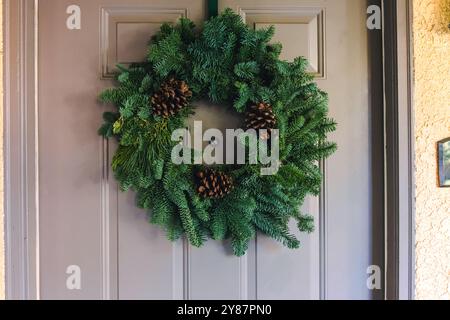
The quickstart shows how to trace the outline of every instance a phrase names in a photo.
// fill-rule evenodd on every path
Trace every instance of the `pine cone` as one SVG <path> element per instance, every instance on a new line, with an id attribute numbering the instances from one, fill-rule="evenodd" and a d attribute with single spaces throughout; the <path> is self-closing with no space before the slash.
<path id="1" fill-rule="evenodd" d="M 176 114 L 183 108 L 188 105 L 188 100 L 192 97 L 192 93 L 189 89 L 188 85 L 184 81 L 178 80 L 171 78 L 171 79 L 162 84 L 158 92 L 157 92 L 152 96 L 151 101 L 152 106 L 154 115 L 161 116 L 167 118 Z"/>
<path id="2" fill-rule="evenodd" d="M 222 172 L 218 172 L 214 170 L 210 169 L 206 169 L 196 173 L 197 181 L 197 191 L 199 195 L 205 198 L 213 198 L 218 199 L 223 197 L 231 192 L 233 188 L 233 181 L 231 177 Z"/>
<path id="3" fill-rule="evenodd" d="M 254 130 L 267 129 L 267 134 L 260 134 L 260 139 L 267 140 L 270 138 L 271 132 L 275 127 L 276 123 L 276 119 L 273 110 L 272 105 L 264 103 L 258 103 L 260 104 L 250 106 L 249 110 L 246 112 L 245 117 L 246 128 L 249 129 L 256 129 Z"/>

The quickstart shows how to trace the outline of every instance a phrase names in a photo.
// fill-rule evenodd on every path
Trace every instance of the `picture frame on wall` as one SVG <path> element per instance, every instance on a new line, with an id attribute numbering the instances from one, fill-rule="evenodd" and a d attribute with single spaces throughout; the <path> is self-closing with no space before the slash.
<path id="1" fill-rule="evenodd" d="M 450 187 L 450 138 L 448 138 L 438 142 L 437 148 L 438 156 L 438 179 L 439 187 Z"/>

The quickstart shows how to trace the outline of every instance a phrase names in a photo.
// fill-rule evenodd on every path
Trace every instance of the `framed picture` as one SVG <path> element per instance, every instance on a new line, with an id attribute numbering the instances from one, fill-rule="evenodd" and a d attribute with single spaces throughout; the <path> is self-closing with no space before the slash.
<path id="1" fill-rule="evenodd" d="M 439 187 L 450 187 L 450 138 L 438 142 L 438 173 Z"/>

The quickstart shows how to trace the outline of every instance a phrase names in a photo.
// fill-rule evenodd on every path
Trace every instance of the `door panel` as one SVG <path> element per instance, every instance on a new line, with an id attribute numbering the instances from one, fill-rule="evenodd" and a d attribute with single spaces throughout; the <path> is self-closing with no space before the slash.
<path id="1" fill-rule="evenodd" d="M 161 1 L 147 1 L 136 2 L 135 4 L 124 1 L 109 1 L 101 6 L 101 25 L 100 34 L 101 38 L 102 70 L 104 77 L 112 77 L 116 68 L 117 63 L 126 65 L 133 62 L 143 61 L 146 57 L 148 40 L 150 40 L 151 35 L 156 33 L 164 22 L 175 23 L 178 19 L 189 16 L 193 21 L 200 21 L 203 16 L 201 6 L 191 4 L 185 1 L 173 1 L 174 4 L 168 5 Z M 188 15 L 188 12 L 195 12 L 194 16 Z"/>
<path id="2" fill-rule="evenodd" d="M 163 0 L 90 0 L 78 1 L 81 11 L 81 30 L 69 30 L 65 27 L 67 18 L 66 9 L 74 1 L 66 0 L 39 1 L 39 79 L 40 240 L 40 292 L 43 299 L 56 298 L 60 299 L 141 298 L 158 299 L 183 297 L 182 275 L 183 269 L 183 245 L 169 243 L 159 229 L 146 223 L 146 214 L 136 209 L 133 195 L 119 193 L 109 170 L 109 162 L 115 146 L 113 142 L 105 142 L 96 134 L 104 108 L 96 103 L 98 94 L 105 88 L 114 85 L 109 79 L 117 63 L 127 63 L 134 59 L 145 57 L 146 49 L 144 45 L 163 22 L 175 22 L 180 16 L 187 16 L 197 23 L 204 19 L 204 9 L 201 1 L 178 0 L 169 4 Z M 67 267 L 74 265 L 81 268 L 81 290 L 70 290 L 66 287 Z"/>
<path id="3" fill-rule="evenodd" d="M 267 6 L 261 3 L 256 5 L 249 1 L 225 1 L 221 4 L 232 8 L 235 7 L 249 26 L 256 29 L 261 28 L 266 28 L 272 25 L 276 27 L 276 32 L 272 41 L 283 43 L 283 51 L 280 58 L 290 61 L 299 56 L 303 56 L 307 58 L 309 62 L 309 71 L 318 78 L 324 78 L 324 65 L 325 61 L 324 56 L 325 32 L 325 7 L 319 5 L 319 2 L 315 1 L 315 7 L 297 6 L 304 3 L 301 1 L 295 1 L 296 7 L 288 6 L 282 3 L 272 1 L 272 6 Z"/>
<path id="4" fill-rule="evenodd" d="M 367 32 L 365 26 L 365 2 L 360 0 L 313 1 L 293 0 L 219 0 L 220 8 L 230 7 L 238 12 L 251 27 L 260 28 L 275 24 L 277 28 L 274 40 L 284 44 L 283 58 L 289 60 L 299 55 L 306 56 L 310 62 L 309 70 L 330 97 L 330 113 L 339 123 L 338 131 L 330 138 L 338 143 L 339 151 L 324 164 L 325 178 L 323 192 L 320 198 L 309 197 L 302 209 L 316 218 L 316 231 L 310 235 L 300 235 L 302 249 L 295 251 L 289 250 L 260 234 L 251 244 L 247 255 L 240 258 L 233 257 L 227 244 L 209 241 L 203 249 L 192 248 L 184 241 L 169 243 L 160 229 L 147 223 L 147 213 L 135 208 L 134 194 L 119 192 L 109 168 L 116 143 L 101 139 L 97 133 L 104 107 L 95 102 L 102 89 L 113 86 L 112 76 L 118 63 L 127 64 L 144 59 L 146 52 L 146 43 L 163 22 L 174 23 L 179 17 L 190 17 L 198 26 L 205 19 L 205 0 L 78 0 L 81 11 L 81 30 L 66 29 L 67 7 L 74 2 L 70 0 L 40 0 L 39 5 L 38 43 L 39 47 L 38 68 L 39 138 L 40 298 L 75 299 L 267 299 L 372 298 L 366 286 L 366 270 L 373 262 L 374 250 L 382 250 L 382 244 L 373 244 L 374 232 L 372 224 L 374 213 L 371 208 L 371 191 L 369 81 L 367 54 Z M 75 265 L 81 269 L 81 290 L 67 289 L 67 267 Z M 226 121 L 202 106 L 198 114 L 209 125 L 221 128 Z"/>
<path id="5" fill-rule="evenodd" d="M 373 244 L 372 218 L 375 213 L 382 219 L 382 212 L 372 212 L 371 195 L 371 167 L 369 85 L 366 16 L 366 2 L 361 0 L 315 1 L 283 0 L 221 0 L 221 8 L 230 7 L 241 15 L 249 26 L 257 28 L 275 24 L 277 28 L 274 40 L 283 44 L 282 58 L 289 60 L 299 55 L 305 56 L 310 62 L 309 70 L 315 77 L 320 87 L 329 93 L 330 114 L 338 123 L 338 130 L 329 138 L 338 143 L 338 151 L 323 164 L 325 178 L 323 191 L 320 199 L 309 198 L 302 210 L 316 216 L 316 232 L 311 236 L 302 236 L 302 249 L 293 252 L 280 247 L 263 237 L 258 237 L 256 264 L 257 271 L 258 297 L 263 299 L 294 298 L 368 299 L 373 296 L 366 286 L 367 266 L 382 263 L 373 261 L 374 251 L 382 250 L 382 243 Z"/>

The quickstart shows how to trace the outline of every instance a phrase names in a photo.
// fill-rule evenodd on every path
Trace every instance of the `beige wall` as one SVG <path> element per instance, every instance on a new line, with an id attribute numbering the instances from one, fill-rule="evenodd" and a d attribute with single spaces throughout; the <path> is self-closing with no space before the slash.
<path id="1" fill-rule="evenodd" d="M 450 299 L 450 188 L 437 188 L 437 175 L 436 142 L 450 136 L 450 31 L 447 26 L 450 22 L 450 0 L 414 0 L 414 39 L 415 61 L 415 102 L 416 168 L 416 299 Z"/>
<path id="2" fill-rule="evenodd" d="M 4 294 L 4 251 L 3 218 L 3 167 L 4 166 L 0 165 L 0 299 L 4 299 L 5 295 Z M 2 72 L 3 70 L 2 66 L 3 58 L 3 49 L 2 20 L 3 15 L 2 12 L 2 0 L 0 0 L 0 110 L 3 110 L 3 76 Z M 2 118 L 3 112 L 0 112 L 0 164 L 4 163 L 3 162 L 3 123 Z"/>

